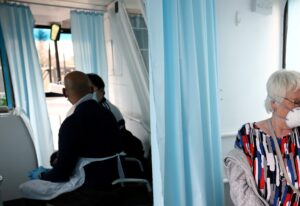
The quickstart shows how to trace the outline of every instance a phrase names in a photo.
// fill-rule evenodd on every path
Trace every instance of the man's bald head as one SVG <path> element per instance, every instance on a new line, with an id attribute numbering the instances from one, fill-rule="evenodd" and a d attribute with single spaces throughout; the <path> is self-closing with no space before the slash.
<path id="1" fill-rule="evenodd" d="M 84 96 L 89 93 L 91 93 L 91 88 L 90 84 L 89 79 L 85 73 L 78 71 L 74 71 L 67 74 L 64 79 L 65 89 L 65 94 L 69 101 L 73 104 L 74 104 L 80 99 Z"/>

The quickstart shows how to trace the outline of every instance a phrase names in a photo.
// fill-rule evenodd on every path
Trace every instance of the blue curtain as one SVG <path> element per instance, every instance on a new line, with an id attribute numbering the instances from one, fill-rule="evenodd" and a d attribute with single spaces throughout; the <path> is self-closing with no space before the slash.
<path id="1" fill-rule="evenodd" d="M 215 0 L 152 0 L 147 2 L 147 10 L 149 31 L 150 65 L 150 88 L 152 151 L 154 180 L 158 179 L 158 182 L 154 181 L 154 205 L 188 206 L 193 205 L 223 205 L 223 188 L 221 150 L 220 145 L 221 139 L 219 126 L 217 71 L 215 17 Z"/>
<path id="2" fill-rule="evenodd" d="M 10 4 L 0 4 L 0 23 L 3 33 L 3 37 L 7 53 L 8 63 L 9 64 L 15 102 L 16 107 L 16 111 L 21 110 L 21 114 L 25 113 L 26 117 L 28 117 L 32 128 L 32 133 L 37 155 L 39 165 L 49 166 L 49 156 L 53 151 L 52 134 L 46 105 L 45 96 L 43 89 L 43 84 L 42 73 L 39 62 L 33 34 L 34 21 L 29 7 L 20 5 Z"/>
<path id="3" fill-rule="evenodd" d="M 82 71 L 86 73 L 95 73 L 101 76 L 106 85 L 108 85 L 108 73 L 106 55 L 105 41 L 104 36 L 104 27 L 103 14 L 94 12 L 71 11 L 71 29 L 73 45 L 76 70 Z"/>

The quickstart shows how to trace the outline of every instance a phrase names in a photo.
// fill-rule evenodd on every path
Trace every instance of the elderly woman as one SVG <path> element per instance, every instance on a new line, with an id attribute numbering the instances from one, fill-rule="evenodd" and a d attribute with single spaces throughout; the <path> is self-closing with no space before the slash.
<path id="1" fill-rule="evenodd" d="M 229 181 L 231 198 L 235 205 L 251 205 L 255 206 L 264 205 L 300 205 L 300 126 L 300 73 L 293 71 L 282 70 L 276 72 L 271 75 L 267 83 L 267 97 L 265 101 L 265 105 L 266 111 L 272 114 L 270 118 L 260 121 L 246 124 L 239 130 L 236 138 L 235 147 L 225 158 L 225 167 Z"/>

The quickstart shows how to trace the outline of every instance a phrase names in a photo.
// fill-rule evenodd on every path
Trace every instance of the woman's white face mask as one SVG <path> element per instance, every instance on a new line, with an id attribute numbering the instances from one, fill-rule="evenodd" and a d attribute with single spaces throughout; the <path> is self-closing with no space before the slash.
<path id="1" fill-rule="evenodd" d="M 286 125 L 290 128 L 294 128 L 300 126 L 300 107 L 295 107 L 297 108 L 294 108 L 287 113 L 285 120 L 286 121 Z"/>

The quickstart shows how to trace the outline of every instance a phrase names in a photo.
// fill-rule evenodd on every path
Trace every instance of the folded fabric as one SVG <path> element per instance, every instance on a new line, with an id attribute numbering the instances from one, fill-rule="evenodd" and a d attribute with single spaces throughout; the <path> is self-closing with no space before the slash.
<path id="1" fill-rule="evenodd" d="M 73 191 L 83 185 L 85 178 L 84 166 L 92 162 L 98 161 L 102 161 L 110 159 L 117 157 L 118 159 L 118 163 L 117 167 L 120 168 L 119 172 L 120 178 L 124 175 L 119 157 L 122 153 L 120 154 L 116 154 L 112 156 L 101 158 L 80 158 L 79 162 L 78 162 L 73 175 L 68 182 L 52 182 L 38 179 L 34 179 L 21 184 L 19 188 L 23 197 L 25 198 L 43 200 L 49 200 L 54 198 L 64 193 Z M 44 169 L 37 169 L 37 171 L 33 171 L 33 176 L 39 172 Z"/>

